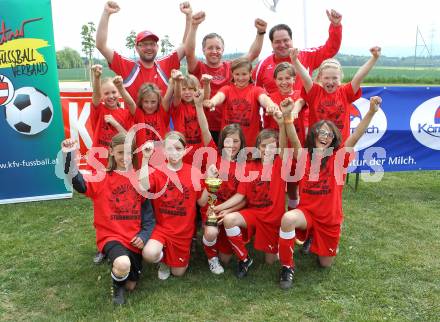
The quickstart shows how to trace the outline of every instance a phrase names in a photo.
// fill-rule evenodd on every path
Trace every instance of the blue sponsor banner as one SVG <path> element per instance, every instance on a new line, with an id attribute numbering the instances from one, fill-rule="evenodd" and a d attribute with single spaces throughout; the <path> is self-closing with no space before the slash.
<path id="1" fill-rule="evenodd" d="M 382 97 L 382 109 L 376 113 L 365 134 L 355 147 L 357 151 L 357 157 L 350 165 L 349 172 L 405 171 L 422 170 L 440 170 L 440 87 L 363 87 L 363 96 L 354 103 L 350 112 L 351 130 L 352 132 L 369 109 L 369 97 L 378 95 Z"/>

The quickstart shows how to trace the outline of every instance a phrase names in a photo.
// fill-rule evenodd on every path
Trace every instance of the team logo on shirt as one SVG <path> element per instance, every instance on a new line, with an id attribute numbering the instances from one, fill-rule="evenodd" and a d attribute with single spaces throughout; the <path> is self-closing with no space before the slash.
<path id="1" fill-rule="evenodd" d="M 429 148 L 436 150 L 440 150 L 440 96 L 437 96 L 426 101 L 419 105 L 414 111 L 411 117 L 410 122 L 412 133 L 415 139 L 423 145 Z"/>
<path id="2" fill-rule="evenodd" d="M 273 203 L 269 195 L 270 187 L 270 181 L 262 181 L 253 182 L 251 190 L 252 196 L 251 200 L 249 200 L 249 203 L 253 206 L 251 207 L 260 208 L 264 208 L 272 205 Z"/>
<path id="3" fill-rule="evenodd" d="M 190 193 L 188 188 L 182 185 L 183 191 L 182 193 L 171 179 L 168 183 L 167 188 L 162 196 L 161 200 L 160 211 L 163 214 L 178 216 L 185 216 L 187 212 L 185 205 L 185 201 L 190 199 Z"/>
<path id="4" fill-rule="evenodd" d="M 375 114 L 368 127 L 364 134 L 355 146 L 355 150 L 359 151 L 371 146 L 380 140 L 385 133 L 387 129 L 387 120 L 385 114 L 382 109 L 378 109 L 380 110 Z M 350 134 L 352 134 L 362 119 L 367 113 L 370 107 L 370 101 L 362 97 L 361 97 L 352 104 L 350 108 Z"/>
<path id="5" fill-rule="evenodd" d="M 108 202 L 112 210 L 111 219 L 114 220 L 136 220 L 140 218 L 139 199 L 138 195 L 131 184 L 127 183 L 127 184 L 120 185 L 113 189 L 111 192 Z"/>

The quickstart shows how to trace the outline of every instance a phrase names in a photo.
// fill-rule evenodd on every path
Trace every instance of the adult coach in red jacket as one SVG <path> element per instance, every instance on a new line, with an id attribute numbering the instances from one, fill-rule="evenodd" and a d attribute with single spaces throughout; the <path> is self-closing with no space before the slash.
<path id="1" fill-rule="evenodd" d="M 282 62 L 291 62 L 289 55 L 289 48 L 293 48 L 292 33 L 290 27 L 284 24 L 278 24 L 271 28 L 269 35 L 273 50 L 273 54 L 260 61 L 255 68 L 253 72 L 253 78 L 255 85 L 263 87 L 269 94 L 277 91 L 277 87 L 274 78 L 274 72 L 276 65 Z M 342 15 L 335 10 L 327 11 L 326 12 L 331 23 L 329 29 L 329 37 L 324 45 L 319 47 L 309 48 L 301 50 L 299 54 L 299 60 L 309 71 L 311 76 L 315 68 L 319 67 L 323 60 L 335 56 L 339 50 L 342 39 L 342 27 L 341 23 Z M 301 79 L 297 76 L 294 87 L 295 90 L 300 90 L 302 86 Z"/>
<path id="2" fill-rule="evenodd" d="M 156 59 L 157 53 L 159 48 L 158 43 L 159 39 L 157 35 L 149 31 L 143 31 L 137 34 L 135 49 L 140 58 L 137 61 L 123 57 L 117 52 L 107 46 L 107 40 L 109 19 L 112 14 L 117 13 L 120 9 L 119 5 L 113 1 L 108 1 L 105 5 L 97 30 L 96 39 L 96 47 L 107 60 L 110 68 L 124 79 L 124 85 L 132 98 L 136 101 L 138 94 L 138 90 L 142 84 L 146 82 L 155 83 L 159 88 L 164 96 L 171 72 L 171 69 L 180 69 L 180 61 L 185 55 L 185 50 L 183 44 L 170 54 L 166 56 Z M 188 27 L 191 20 L 192 12 L 189 2 L 185 2 L 180 5 L 180 11 L 186 15 L 186 22 Z"/>

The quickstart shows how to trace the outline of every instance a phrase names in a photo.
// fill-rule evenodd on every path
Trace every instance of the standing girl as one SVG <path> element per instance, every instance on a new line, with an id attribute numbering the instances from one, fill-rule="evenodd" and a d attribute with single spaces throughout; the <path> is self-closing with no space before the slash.
<path id="1" fill-rule="evenodd" d="M 290 53 L 293 64 L 298 75 L 301 77 L 306 94 L 306 102 L 309 107 L 309 120 L 308 124 L 312 125 L 321 120 L 329 120 L 333 122 L 341 132 L 343 142 L 350 136 L 350 105 L 361 96 L 361 91 L 360 86 L 362 81 L 373 67 L 379 58 L 381 51 L 381 47 L 372 47 L 370 50 L 372 56 L 356 73 L 350 83 L 341 85 L 341 81 L 343 77 L 342 67 L 336 59 L 328 59 L 322 62 L 318 70 L 318 74 L 314 83 L 307 71 L 298 59 L 298 49 L 291 49 Z"/>
<path id="2" fill-rule="evenodd" d="M 342 193 L 345 173 L 348 166 L 353 148 L 365 132 L 374 115 L 378 110 L 381 101 L 380 97 L 375 96 L 370 99 L 370 108 L 354 132 L 344 143 L 341 133 L 337 127 L 332 121 L 322 120 L 314 124 L 308 132 L 306 143 L 306 149 L 302 149 L 301 143 L 291 122 L 287 122 L 286 129 L 288 137 L 294 148 L 294 155 L 295 159 L 306 158 L 304 175 L 300 183 L 299 189 L 301 201 L 297 209 L 286 212 L 283 216 L 279 233 L 279 254 L 281 266 L 280 281 L 280 287 L 284 289 L 290 288 L 293 282 L 294 268 L 293 251 L 296 235 L 301 241 L 311 237 L 313 241 L 309 250 L 317 255 L 321 266 L 326 267 L 331 266 L 338 251 L 343 218 L 342 201 Z"/>
<path id="3" fill-rule="evenodd" d="M 124 151 L 125 134 L 117 134 L 112 138 L 109 148 L 108 168 L 102 180 L 94 182 L 86 182 L 77 168 L 75 154 L 78 147 L 77 143 L 71 139 L 67 139 L 62 142 L 62 150 L 65 162 L 64 173 L 71 178 L 74 189 L 92 199 L 94 210 L 94 224 L 96 231 L 96 243 L 99 251 L 105 253 L 111 264 L 111 271 L 113 299 L 113 304 L 125 304 L 125 290 L 133 290 L 139 278 L 142 267 L 142 260 L 141 251 L 150 236 L 154 226 L 154 216 L 150 201 L 141 197 L 137 191 L 138 187 L 133 187 L 131 179 L 136 175 L 130 162 L 135 161 L 132 151 Z"/>
<path id="4" fill-rule="evenodd" d="M 216 106 L 223 103 L 223 107 L 221 128 L 229 124 L 236 123 L 240 125 L 243 131 L 247 144 L 254 145 L 257 135 L 261 128 L 260 109 L 260 105 L 264 107 L 267 113 L 271 114 L 279 108 L 264 91 L 261 87 L 253 86 L 251 76 L 252 65 L 248 59 L 243 57 L 234 60 L 231 64 L 232 76 L 233 78 L 232 83 L 220 88 L 218 92 L 210 99 L 204 102 L 205 106 L 212 109 Z"/>

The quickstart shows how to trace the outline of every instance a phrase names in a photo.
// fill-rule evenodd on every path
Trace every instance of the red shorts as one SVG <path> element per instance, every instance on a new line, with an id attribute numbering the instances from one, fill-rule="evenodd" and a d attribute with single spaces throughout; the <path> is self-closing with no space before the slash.
<path id="1" fill-rule="evenodd" d="M 258 212 L 254 209 L 243 209 L 238 211 L 242 215 L 247 225 L 247 235 L 245 240 L 249 241 L 249 240 L 253 234 L 255 236 L 254 241 L 254 248 L 263 252 L 268 253 L 274 254 L 278 253 L 279 232 L 281 221 L 281 216 L 278 224 L 271 224 L 258 220 Z"/>
<path id="2" fill-rule="evenodd" d="M 164 245 L 163 251 L 164 255 L 163 262 L 171 267 L 187 267 L 189 263 L 192 238 L 184 239 L 178 239 L 170 237 L 169 235 L 161 231 L 160 227 L 156 226 L 152 232 L 151 239 L 156 240 Z"/>
<path id="3" fill-rule="evenodd" d="M 307 228 L 304 230 L 296 229 L 296 238 L 303 241 L 311 237 L 312 241 L 310 251 L 315 254 L 319 256 L 336 256 L 337 254 L 341 232 L 341 224 L 332 226 L 325 226 L 316 222 L 313 218 L 309 211 L 299 208 L 298 209 L 303 213 L 307 223 Z"/>

